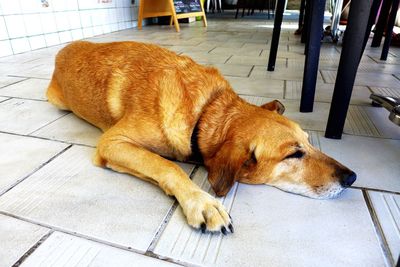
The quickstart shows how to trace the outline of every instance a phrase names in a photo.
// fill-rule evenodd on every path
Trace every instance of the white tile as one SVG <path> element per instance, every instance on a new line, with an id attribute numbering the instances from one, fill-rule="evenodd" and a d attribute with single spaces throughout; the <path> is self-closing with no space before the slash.
<path id="1" fill-rule="evenodd" d="M 40 15 L 40 19 L 44 33 L 53 33 L 57 31 L 57 28 L 56 21 L 54 13 L 43 13 L 41 14 Z"/>
<path id="2" fill-rule="evenodd" d="M 31 0 L 22 0 L 21 3 L 21 9 L 22 13 L 37 13 L 41 12 L 44 8 L 42 5 L 41 1 Z"/>
<path id="3" fill-rule="evenodd" d="M 31 49 L 30 46 L 28 38 L 24 37 L 24 38 L 11 39 L 11 44 L 13 51 L 14 54 L 16 54 L 28 51 Z"/>
<path id="4" fill-rule="evenodd" d="M 234 89 L 236 93 L 240 94 L 251 95 L 263 96 L 272 98 L 283 99 L 284 85 L 284 81 L 276 80 L 272 80 L 268 82 L 268 84 L 265 83 L 256 79 L 249 78 L 237 77 L 227 76 L 226 78 Z"/>
<path id="5" fill-rule="evenodd" d="M 400 80 L 396 79 L 393 75 L 389 74 L 381 73 L 373 73 L 358 72 L 356 77 L 355 84 L 356 85 L 360 85 L 380 87 L 391 87 L 396 88 L 400 87 Z M 324 70 L 321 71 L 321 72 L 323 76 L 326 83 L 335 83 L 336 79 L 336 71 Z"/>
<path id="6" fill-rule="evenodd" d="M 379 108 L 370 106 L 371 107 L 364 107 L 366 113 L 371 119 L 382 137 L 396 139 L 400 140 L 400 131 L 399 126 L 390 121 L 388 117 L 389 117 L 389 111 L 383 108 Z"/>
<path id="7" fill-rule="evenodd" d="M 118 31 L 118 25 L 116 22 L 115 24 L 111 24 L 111 31 L 113 32 Z"/>
<path id="8" fill-rule="evenodd" d="M 400 140 L 383 139 L 357 136 L 343 135 L 342 140 L 336 140 L 324 138 L 321 133 L 320 142 L 322 151 L 343 163 L 357 173 L 357 179 L 354 185 L 356 186 L 386 190 L 400 192 L 400 170 L 399 166 L 400 152 Z"/>
<path id="9" fill-rule="evenodd" d="M 29 37 L 28 38 L 30 45 L 31 49 L 33 50 L 41 48 L 46 47 L 46 43 L 44 35 L 39 35 L 35 36 Z"/>
<path id="10" fill-rule="evenodd" d="M 18 0 L 11 1 L 7 0 L 0 0 L 0 5 L 2 9 L 2 15 L 9 15 L 20 14 L 22 10 L 21 8 L 20 1 Z"/>
<path id="11" fill-rule="evenodd" d="M 83 34 L 82 29 L 74 29 L 76 30 L 71 30 L 72 38 L 73 41 L 83 39 Z"/>
<path id="12" fill-rule="evenodd" d="M 0 88 L 2 88 L 9 85 L 19 82 L 25 79 L 25 78 L 14 77 L 4 76 L 0 76 Z"/>
<path id="13" fill-rule="evenodd" d="M 32 79 L 32 78 L 8 86 L 0 89 L 0 95 L 3 96 L 32 99 L 39 100 L 45 100 L 47 99 L 45 95 L 47 87 L 49 84 L 49 80 L 39 79 Z"/>
<path id="14" fill-rule="evenodd" d="M 72 38 L 71 31 L 62 31 L 64 32 L 59 32 L 59 34 L 60 42 L 63 43 L 71 42 L 72 40 Z"/>
<path id="15" fill-rule="evenodd" d="M 82 27 L 84 28 L 93 26 L 91 16 L 91 11 L 83 10 L 85 11 L 79 11 L 81 23 Z"/>
<path id="16" fill-rule="evenodd" d="M 114 9 L 109 9 L 108 12 L 109 12 L 108 17 L 108 23 L 113 24 L 113 23 L 117 23 L 118 22 L 117 19 L 117 9 L 113 8 Z"/>
<path id="17" fill-rule="evenodd" d="M 6 216 L 0 214 L 0 241 L 1 245 L 0 256 L 0 266 L 11 266 L 15 263 L 32 247 L 45 235 L 47 234 L 49 230 L 45 228 L 32 224 Z"/>
<path id="18" fill-rule="evenodd" d="M 354 85 L 350 104 L 365 105 L 370 105 L 371 102 L 369 98 L 371 91 L 365 86 L 355 86 Z M 330 103 L 332 101 L 332 97 L 334 88 L 334 84 L 317 83 L 316 86 L 315 97 L 315 101 L 322 102 L 326 102 Z M 301 99 L 302 81 L 286 81 L 285 99 Z"/>
<path id="19" fill-rule="evenodd" d="M 102 26 L 94 26 L 93 28 L 93 32 L 94 36 L 101 35 L 103 34 L 103 30 Z"/>
<path id="20" fill-rule="evenodd" d="M 0 103 L 0 131 L 22 134 L 27 134 L 34 131 L 59 118 L 66 113 L 58 110 L 47 102 L 17 99 L 12 99 L 7 101 Z"/>
<path id="21" fill-rule="evenodd" d="M 86 38 L 93 37 L 94 35 L 93 31 L 93 27 L 89 27 L 87 28 L 83 28 L 83 37 Z"/>
<path id="22" fill-rule="evenodd" d="M 0 41 L 0 57 L 8 56 L 13 54 L 12 45 L 11 47 L 11 42 L 8 40 L 3 40 L 5 41 Z"/>
<path id="23" fill-rule="evenodd" d="M 238 65 L 220 64 L 211 64 L 220 70 L 223 75 L 239 77 L 248 77 L 251 71 L 253 66 L 243 65 Z"/>
<path id="24" fill-rule="evenodd" d="M 46 162 L 67 147 L 68 145 L 57 142 L 53 142 L 36 138 L 24 137 L 0 133 L 0 158 L 0 194 L 11 188 L 15 184 L 37 169 Z"/>
<path id="25" fill-rule="evenodd" d="M 392 259 L 392 263 L 395 264 L 400 256 L 400 195 L 391 194 L 378 192 L 368 191 L 369 196 L 378 219 L 385 238 L 388 244 L 391 253 Z"/>
<path id="26" fill-rule="evenodd" d="M 40 15 L 38 14 L 27 14 L 23 16 L 25 25 L 26 33 L 27 37 L 28 36 L 38 35 L 43 33 L 42 25 L 40 19 Z"/>
<path id="27" fill-rule="evenodd" d="M 58 12 L 56 16 L 55 17 L 56 19 L 57 31 L 62 31 L 69 30 L 70 28 L 68 14 L 68 12 Z"/>
<path id="28" fill-rule="evenodd" d="M 363 266 L 367 263 L 373 266 L 384 266 L 384 260 L 361 191 L 348 189 L 340 198 L 332 200 L 317 200 L 287 193 L 271 187 L 239 184 L 236 192 L 230 192 L 227 198 L 234 197 L 230 213 L 234 222 L 235 233 L 224 236 L 220 235 L 202 234 L 186 225 L 185 219 L 180 209 L 176 210 L 157 244 L 154 253 L 180 260 L 186 264 L 193 264 L 205 266 L 265 266 L 266 262 L 268 266 Z M 201 178 L 193 178 L 198 183 L 207 183 L 206 173 L 202 171 Z"/>
<path id="29" fill-rule="evenodd" d="M 97 142 L 100 137 L 102 133 L 99 129 L 95 127 L 71 113 L 68 115 L 50 124 L 36 132 L 31 135 L 38 136 L 48 138 L 54 140 L 59 140 L 64 141 L 69 143 L 82 144 L 93 146 L 97 146 Z"/>
<path id="30" fill-rule="evenodd" d="M 72 12 L 68 12 L 68 16 L 69 24 L 71 29 L 77 29 L 81 28 L 81 23 L 79 13 L 78 11 L 70 11 Z M 74 2 L 73 0 L 72 2 Z"/>
<path id="31" fill-rule="evenodd" d="M 102 31 L 104 34 L 109 33 L 111 32 L 111 28 L 110 24 L 106 24 L 102 25 Z"/>
<path id="32" fill-rule="evenodd" d="M 22 69 L 17 68 L 13 69 L 8 72 L 9 75 L 13 75 L 25 77 L 46 79 L 50 79 L 52 76 L 54 68 L 54 62 L 52 59 L 50 64 L 50 62 L 39 65 L 33 66 L 34 67 L 20 68 Z"/>
<path id="33" fill-rule="evenodd" d="M 2 40 L 9 39 L 7 30 L 4 18 L 4 16 L 0 16 L 0 40 Z"/>
<path id="34" fill-rule="evenodd" d="M 51 3 L 54 11 L 58 11 L 60 12 L 68 10 L 68 2 L 74 2 L 76 1 L 71 1 L 57 0 L 53 0 Z"/>
<path id="35" fill-rule="evenodd" d="M 26 30 L 24 24 L 23 15 L 11 15 L 9 16 L 4 16 L 5 21 L 8 32 L 9 38 L 15 38 L 22 37 L 26 35 Z"/>
<path id="36" fill-rule="evenodd" d="M 45 34 L 45 38 L 47 46 L 51 46 L 60 44 L 60 41 L 58 33 L 48 33 L 50 34 Z"/>
<path id="37" fill-rule="evenodd" d="M 84 239 L 58 232 L 54 232 L 38 249 L 21 264 L 21 266 L 40 266 L 44 263 L 47 263 L 53 266 L 77 266 L 75 265 L 84 266 L 129 266 L 133 264 L 136 266 L 147 266 L 151 267 L 166 266 L 176 266 L 178 265 L 150 257 L 105 245 Z"/>
<path id="38" fill-rule="evenodd" d="M 156 186 L 128 175 L 93 166 L 91 160 L 95 149 L 74 146 L 42 168 L 22 183 L 0 197 L 0 209 L 9 212 L 44 223 L 127 247 L 133 248 L 142 252 L 146 251 L 157 230 L 164 219 L 174 200 L 166 195 Z M 193 165 L 185 164 L 179 164 L 188 174 L 193 169 Z"/>

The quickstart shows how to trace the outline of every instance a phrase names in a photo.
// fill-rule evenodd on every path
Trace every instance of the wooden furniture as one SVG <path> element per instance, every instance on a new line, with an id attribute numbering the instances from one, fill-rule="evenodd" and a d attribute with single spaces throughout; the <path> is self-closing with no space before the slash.
<path id="1" fill-rule="evenodd" d="M 207 23 L 203 5 L 200 0 L 174 0 L 141 0 L 139 4 L 138 24 L 138 28 L 142 30 L 142 23 L 143 19 L 148 18 L 164 16 L 171 16 L 170 25 L 174 24 L 176 31 L 179 32 L 180 30 L 178 19 L 194 17 L 202 17 L 204 27 L 207 27 Z M 198 10 L 193 11 L 185 8 L 183 8 L 183 4 L 187 3 L 196 6 Z"/>

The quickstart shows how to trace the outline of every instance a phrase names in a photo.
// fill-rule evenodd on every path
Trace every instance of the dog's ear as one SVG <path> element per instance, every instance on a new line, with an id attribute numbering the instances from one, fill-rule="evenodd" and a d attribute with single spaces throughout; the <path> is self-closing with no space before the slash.
<path id="1" fill-rule="evenodd" d="M 232 142 L 226 141 L 215 155 L 215 156 L 205 162 L 208 169 L 208 179 L 214 191 L 218 197 L 225 196 L 229 191 L 234 184 L 237 179 L 238 174 L 242 168 L 252 164 L 255 159 L 253 151 L 250 153 L 243 148 L 235 146 Z"/>
<path id="2" fill-rule="evenodd" d="M 274 100 L 272 101 L 264 104 L 260 107 L 274 112 L 275 112 L 279 114 L 283 114 L 285 110 L 285 108 L 283 104 L 279 101 L 278 100 Z"/>

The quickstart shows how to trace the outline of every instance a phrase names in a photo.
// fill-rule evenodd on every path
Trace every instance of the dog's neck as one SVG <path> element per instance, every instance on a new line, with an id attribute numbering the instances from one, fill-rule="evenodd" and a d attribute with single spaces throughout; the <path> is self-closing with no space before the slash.
<path id="1" fill-rule="evenodd" d="M 194 129 L 192 136 L 192 154 L 199 153 L 203 160 L 210 158 L 215 154 L 223 143 L 225 139 L 232 121 L 238 116 L 242 115 L 237 108 L 245 103 L 230 87 L 226 89 L 223 89 L 215 93 L 215 94 L 205 106 L 201 115 Z"/>

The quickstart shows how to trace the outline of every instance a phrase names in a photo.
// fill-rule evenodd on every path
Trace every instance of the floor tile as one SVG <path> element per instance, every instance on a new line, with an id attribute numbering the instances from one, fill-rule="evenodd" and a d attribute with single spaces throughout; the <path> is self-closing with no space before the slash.
<path id="1" fill-rule="evenodd" d="M 11 99 L 4 102 L 0 103 L 0 131 L 22 134 L 28 134 L 63 116 L 67 113 L 59 110 L 47 102 L 42 101 L 38 101 L 18 99 Z"/>
<path id="2" fill-rule="evenodd" d="M 102 266 L 106 267 L 111 266 L 132 266 L 132 264 L 136 266 L 177 266 L 175 264 L 149 257 L 136 253 L 123 250 L 84 239 L 54 231 L 48 239 L 35 250 L 33 254 L 26 259 L 21 266 L 91 266 Z"/>
<path id="3" fill-rule="evenodd" d="M 197 52 L 184 52 L 184 55 L 186 55 L 190 57 L 195 61 L 199 63 L 206 64 L 223 64 L 228 60 L 229 56 L 227 55 L 212 55 L 206 52 L 199 52 L 195 51 Z"/>
<path id="4" fill-rule="evenodd" d="M 371 103 L 369 98 L 371 91 L 365 86 L 354 86 L 352 95 L 351 100 L 351 104 L 356 105 L 354 104 L 361 105 L 370 105 Z M 332 101 L 332 97 L 334 88 L 334 84 L 317 83 L 316 87 L 315 96 L 315 101 L 322 102 L 326 102 L 330 103 Z M 285 99 L 297 99 L 297 100 L 301 99 L 302 83 L 301 81 L 286 81 Z"/>
<path id="5" fill-rule="evenodd" d="M 0 88 L 4 87 L 8 85 L 16 83 L 25 79 L 26 78 L 12 77 L 4 76 L 0 76 Z"/>
<path id="6" fill-rule="evenodd" d="M 253 66 L 245 65 L 239 65 L 219 64 L 212 64 L 212 65 L 220 70 L 223 75 L 241 77 L 248 77 L 250 73 L 252 70 Z"/>
<path id="7" fill-rule="evenodd" d="M 11 75 L 13 75 L 23 77 L 37 78 L 46 79 L 51 79 L 53 72 L 54 68 L 54 64 L 48 65 L 50 64 L 43 64 L 31 68 L 23 69 L 22 70 L 18 68 L 17 69 L 11 70 L 6 74 Z"/>
<path id="8" fill-rule="evenodd" d="M 55 159 L 12 190 L 0 197 L 0 210 L 8 212 L 43 223 L 59 227 L 74 232 L 90 236 L 127 247 L 131 247 L 140 251 L 146 251 L 153 237 L 171 206 L 174 200 L 168 197 L 157 187 L 149 183 L 125 174 L 121 174 L 113 171 L 93 166 L 91 160 L 95 149 L 74 146 Z M 187 164 L 180 164 L 189 174 L 194 166 Z"/>
<path id="9" fill-rule="evenodd" d="M 265 67 L 263 66 L 255 66 L 250 76 L 252 78 L 263 79 L 267 81 L 268 80 L 274 79 L 283 80 L 289 80 L 302 81 L 303 77 L 303 70 L 296 69 L 292 68 L 276 68 L 275 71 L 267 71 Z M 317 77 L 318 75 L 318 80 L 322 81 L 322 78 L 318 72 Z"/>
<path id="10" fill-rule="evenodd" d="M 36 136 L 48 138 L 54 140 L 58 140 L 70 143 L 87 145 L 92 146 L 96 146 L 97 142 L 100 137 L 102 133 L 99 129 L 85 121 L 79 118 L 72 113 L 71 113 L 63 117 L 31 134 L 31 135 Z"/>
<path id="11" fill-rule="evenodd" d="M 10 85 L 0 89 L 0 95 L 5 96 L 21 98 L 41 100 L 47 100 L 46 95 L 46 91 L 49 84 L 49 80 L 39 79 L 28 79 L 23 81 Z"/>
<path id="12" fill-rule="evenodd" d="M 400 192 L 400 169 L 399 165 L 400 153 L 400 140 L 382 139 L 347 135 L 343 135 L 341 140 L 328 139 L 323 137 L 321 132 L 320 140 L 322 151 L 350 168 L 357 173 L 357 179 L 354 185 L 359 187 L 363 187 L 379 189 L 391 191 Z"/>
<path id="13" fill-rule="evenodd" d="M 383 108 L 379 108 L 370 106 L 371 107 L 364 107 L 365 112 L 367 115 L 373 122 L 382 137 L 391 138 L 400 140 L 400 127 L 389 120 L 389 111 Z"/>
<path id="14" fill-rule="evenodd" d="M 264 57 L 254 56 L 248 56 L 232 55 L 226 63 L 226 64 L 230 64 L 249 65 L 255 65 L 262 66 L 266 67 L 268 63 L 268 59 Z M 277 68 L 286 68 L 286 59 L 284 58 L 277 58 L 276 63 Z"/>
<path id="15" fill-rule="evenodd" d="M 249 50 L 251 49 L 242 48 L 236 49 L 238 48 L 231 48 L 217 47 L 211 51 L 210 50 L 210 54 L 219 54 L 231 56 L 229 55 L 237 55 L 254 56 L 258 56 L 261 54 L 262 50 L 261 48 L 259 49 L 255 49 Z"/>
<path id="16" fill-rule="evenodd" d="M 8 99 L 10 98 L 5 97 L 1 97 L 0 95 L 0 103 Z"/>
<path id="17" fill-rule="evenodd" d="M 235 233 L 227 236 L 204 234 L 194 230 L 185 224 L 183 215 L 180 209 L 176 210 L 155 248 L 154 252 L 161 255 L 176 258 L 188 263 L 209 266 L 264 266 L 267 261 L 269 266 L 364 266 L 368 263 L 372 266 L 381 266 L 385 263 L 361 191 L 348 189 L 340 198 L 332 200 L 316 200 L 287 193 L 271 187 L 239 184 L 235 193 L 235 187 L 227 197 L 229 203 L 223 203 L 230 209 L 235 226 Z M 202 171 L 193 178 L 198 184 L 206 183 L 206 171 Z"/>
<path id="18" fill-rule="evenodd" d="M 396 88 L 380 87 L 370 87 L 370 88 L 373 93 L 380 94 L 386 96 L 390 96 L 400 98 L 400 88 Z"/>
<path id="19" fill-rule="evenodd" d="M 47 234 L 49 230 L 45 228 L 6 216 L 0 214 L 0 242 L 1 246 L 0 253 L 0 266 L 11 266 L 15 263 L 33 246 L 45 235 Z"/>
<path id="20" fill-rule="evenodd" d="M 386 241 L 389 247 L 391 253 L 393 264 L 396 263 L 400 255 L 400 195 L 391 194 L 371 191 L 368 191 L 368 194 L 371 200 L 373 207 L 378 219 Z"/>
<path id="21" fill-rule="evenodd" d="M 67 147 L 67 145 L 56 142 L 27 137 L 18 136 L 0 133 L 0 195 L 14 184 L 41 166 L 58 153 Z"/>
<path id="22" fill-rule="evenodd" d="M 249 95 L 255 95 L 281 99 L 283 98 L 284 85 L 284 81 L 276 80 L 270 80 L 267 84 L 263 82 L 256 79 L 239 77 L 226 76 L 226 78 L 234 89 L 236 93 L 240 94 Z"/>
<path id="23" fill-rule="evenodd" d="M 307 113 L 300 113 L 299 108 L 300 104 L 299 101 L 287 100 L 281 100 L 285 107 L 285 111 L 284 116 L 289 118 L 300 124 L 303 129 L 308 130 L 320 131 L 325 132 L 326 127 L 330 108 L 330 103 L 316 102 L 314 104 L 314 108 L 313 112 Z M 350 105 L 344 129 L 344 133 L 347 133 L 357 135 L 370 136 L 383 137 L 382 133 L 377 128 L 371 118 L 367 115 L 366 108 L 359 106 Z"/>
<path id="24" fill-rule="evenodd" d="M 397 79 L 390 74 L 375 73 L 371 73 L 359 72 L 357 75 L 355 82 L 355 85 L 373 86 L 382 87 L 391 87 L 396 88 L 400 87 L 400 80 Z M 335 83 L 336 79 L 336 71 L 326 70 L 321 70 L 322 75 L 326 83 Z"/>

